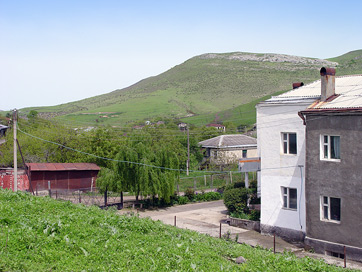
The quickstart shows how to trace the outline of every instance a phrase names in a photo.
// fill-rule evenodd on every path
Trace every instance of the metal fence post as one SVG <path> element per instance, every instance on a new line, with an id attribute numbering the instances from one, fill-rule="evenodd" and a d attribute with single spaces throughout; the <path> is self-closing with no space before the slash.
<path id="1" fill-rule="evenodd" d="M 51 189 L 51 185 L 49 180 L 48 182 L 48 189 L 50 199 L 52 196 Z"/>
<path id="2" fill-rule="evenodd" d="M 205 188 L 207 184 L 207 179 L 205 174 L 204 176 L 204 184 Z"/>
<path id="3" fill-rule="evenodd" d="M 346 268 L 346 246 L 344 246 L 344 268 Z"/>

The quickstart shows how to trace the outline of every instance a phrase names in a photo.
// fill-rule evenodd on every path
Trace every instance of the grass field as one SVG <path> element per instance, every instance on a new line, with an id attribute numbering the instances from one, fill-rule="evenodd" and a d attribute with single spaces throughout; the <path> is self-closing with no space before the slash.
<path id="1" fill-rule="evenodd" d="M 119 216 L 115 210 L 105 211 L 98 208 L 72 204 L 68 202 L 58 201 L 45 197 L 35 197 L 23 192 L 14 193 L 0 188 L 0 271 L 344 271 L 346 270 L 327 265 L 321 261 L 308 258 L 298 259 L 292 253 L 274 254 L 269 250 L 265 250 L 210 237 L 191 231 L 183 230 L 146 219 L 142 219 L 137 216 Z M 235 264 L 235 258 L 242 256 L 248 261 L 241 265 Z"/>

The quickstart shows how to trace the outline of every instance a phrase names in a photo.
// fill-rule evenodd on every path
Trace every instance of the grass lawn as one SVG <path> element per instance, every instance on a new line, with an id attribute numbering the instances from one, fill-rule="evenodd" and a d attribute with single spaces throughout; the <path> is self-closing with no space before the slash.
<path id="1" fill-rule="evenodd" d="M 120 216 L 113 210 L 105 211 L 98 208 L 72 204 L 68 202 L 58 201 L 45 197 L 35 197 L 23 192 L 14 193 L 10 191 L 0 189 L 0 271 L 328 271 L 340 271 L 344 269 L 326 265 L 320 261 L 308 258 L 298 259 L 292 253 L 274 254 L 271 251 L 214 238 L 191 231 L 180 229 L 147 219 L 142 219 L 137 216 Z M 247 262 L 241 265 L 235 264 L 234 259 L 243 255 Z"/>

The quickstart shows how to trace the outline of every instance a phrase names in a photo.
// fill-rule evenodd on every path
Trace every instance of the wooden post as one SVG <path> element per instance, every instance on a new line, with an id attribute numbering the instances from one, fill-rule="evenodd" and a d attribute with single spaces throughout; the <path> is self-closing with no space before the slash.
<path id="1" fill-rule="evenodd" d="M 81 191 L 79 189 L 79 203 L 81 203 Z"/>
<path id="2" fill-rule="evenodd" d="M 179 185 L 179 184 L 177 184 L 177 193 L 179 196 L 179 190 L 180 192 Z"/>
<path id="3" fill-rule="evenodd" d="M 346 246 L 344 246 L 344 268 L 346 268 Z"/>
<path id="4" fill-rule="evenodd" d="M 206 188 L 207 182 L 207 178 L 205 174 L 204 177 L 204 184 Z"/>
<path id="5" fill-rule="evenodd" d="M 174 225 L 176 228 L 176 216 L 174 216 Z"/>
<path id="6" fill-rule="evenodd" d="M 219 238 L 221 238 L 222 226 L 220 221 L 219 232 Z"/>
<path id="7" fill-rule="evenodd" d="M 213 175 L 211 175 L 211 189 L 213 189 Z"/>
<path id="8" fill-rule="evenodd" d="M 107 187 L 104 193 L 104 206 L 107 207 Z"/>
<path id="9" fill-rule="evenodd" d="M 232 178 L 232 172 L 230 170 L 229 174 L 230 172 L 230 183 L 233 183 Z"/>
<path id="10" fill-rule="evenodd" d="M 57 189 L 56 191 L 56 200 L 58 198 Z"/>

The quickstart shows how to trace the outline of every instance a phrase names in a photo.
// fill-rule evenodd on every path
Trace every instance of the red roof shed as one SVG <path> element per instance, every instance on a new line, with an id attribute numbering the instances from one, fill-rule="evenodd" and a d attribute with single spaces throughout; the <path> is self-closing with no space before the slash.
<path id="1" fill-rule="evenodd" d="M 91 187 L 95 187 L 96 185 L 95 181 L 99 171 L 100 167 L 95 164 L 91 163 L 27 163 L 28 170 L 31 183 L 34 191 L 37 190 L 48 190 L 48 182 L 50 182 L 50 186 L 52 190 L 77 190 L 88 191 Z"/>

